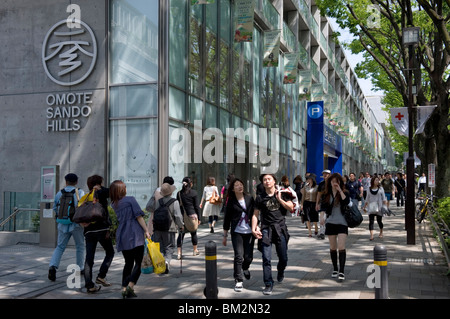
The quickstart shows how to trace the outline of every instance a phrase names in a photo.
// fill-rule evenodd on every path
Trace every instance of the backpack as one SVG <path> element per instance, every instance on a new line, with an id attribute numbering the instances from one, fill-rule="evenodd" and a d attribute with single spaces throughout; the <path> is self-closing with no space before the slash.
<path id="1" fill-rule="evenodd" d="M 155 230 L 162 231 L 168 231 L 170 227 L 172 220 L 171 214 L 168 207 L 177 199 L 171 198 L 165 205 L 162 197 L 160 200 L 159 198 L 159 207 L 154 211 L 153 218 L 153 225 Z"/>
<path id="2" fill-rule="evenodd" d="M 68 193 L 65 189 L 61 189 L 61 196 L 59 200 L 59 208 L 58 213 L 56 217 L 56 222 L 63 224 L 71 224 L 72 222 L 73 215 L 75 214 L 75 206 L 74 195 L 76 191 L 75 189 L 69 192 Z"/>

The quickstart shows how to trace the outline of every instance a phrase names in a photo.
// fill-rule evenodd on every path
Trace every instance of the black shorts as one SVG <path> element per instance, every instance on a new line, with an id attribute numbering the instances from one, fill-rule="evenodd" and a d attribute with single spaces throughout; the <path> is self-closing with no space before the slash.
<path id="1" fill-rule="evenodd" d="M 326 223 L 325 231 L 325 235 L 336 235 L 341 234 L 343 233 L 348 235 L 348 226 L 347 226 L 340 224 L 336 224 Z"/>

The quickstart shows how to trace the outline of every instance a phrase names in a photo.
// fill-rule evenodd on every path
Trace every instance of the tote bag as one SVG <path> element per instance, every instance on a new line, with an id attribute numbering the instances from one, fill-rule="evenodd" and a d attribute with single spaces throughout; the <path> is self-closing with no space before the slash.
<path id="1" fill-rule="evenodd" d="M 165 258 L 164 257 L 160 251 L 160 245 L 158 242 L 154 242 L 150 239 L 146 239 L 146 243 L 149 254 L 153 265 L 154 271 L 154 273 L 160 274 L 165 272 L 166 268 L 165 262 Z"/>
<path id="2" fill-rule="evenodd" d="M 198 218 L 197 214 L 188 215 L 186 212 L 182 203 L 181 197 L 182 196 L 178 195 L 178 199 L 181 207 L 182 207 L 183 211 L 183 220 L 185 229 L 190 232 L 195 232 L 198 228 Z"/>

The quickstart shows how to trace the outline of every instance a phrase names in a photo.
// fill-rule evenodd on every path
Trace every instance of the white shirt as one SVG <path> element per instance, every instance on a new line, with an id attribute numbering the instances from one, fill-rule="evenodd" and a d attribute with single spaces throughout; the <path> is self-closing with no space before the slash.
<path id="1" fill-rule="evenodd" d="M 248 234 L 252 232 L 249 223 L 245 221 L 246 213 L 244 212 L 242 212 L 241 218 L 238 224 L 235 229 L 235 232 L 238 233 L 244 234 Z M 245 200 L 246 199 L 241 199 L 243 200 L 238 200 L 239 203 L 243 209 L 246 209 Z"/>
<path id="2" fill-rule="evenodd" d="M 426 183 L 426 177 L 424 176 L 420 176 L 422 177 L 419 177 L 418 183 L 421 184 L 422 183 Z"/>

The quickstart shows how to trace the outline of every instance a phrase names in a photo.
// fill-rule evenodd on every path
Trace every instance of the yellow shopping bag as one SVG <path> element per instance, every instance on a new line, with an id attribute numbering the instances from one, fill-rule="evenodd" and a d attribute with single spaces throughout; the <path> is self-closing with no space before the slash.
<path id="1" fill-rule="evenodd" d="M 148 250 L 149 254 L 151 258 L 154 270 L 154 273 L 160 274 L 165 272 L 166 270 L 165 259 L 163 255 L 162 255 L 160 251 L 160 247 L 159 243 L 155 242 L 154 242 L 150 239 L 146 239 L 146 243 Z"/>

